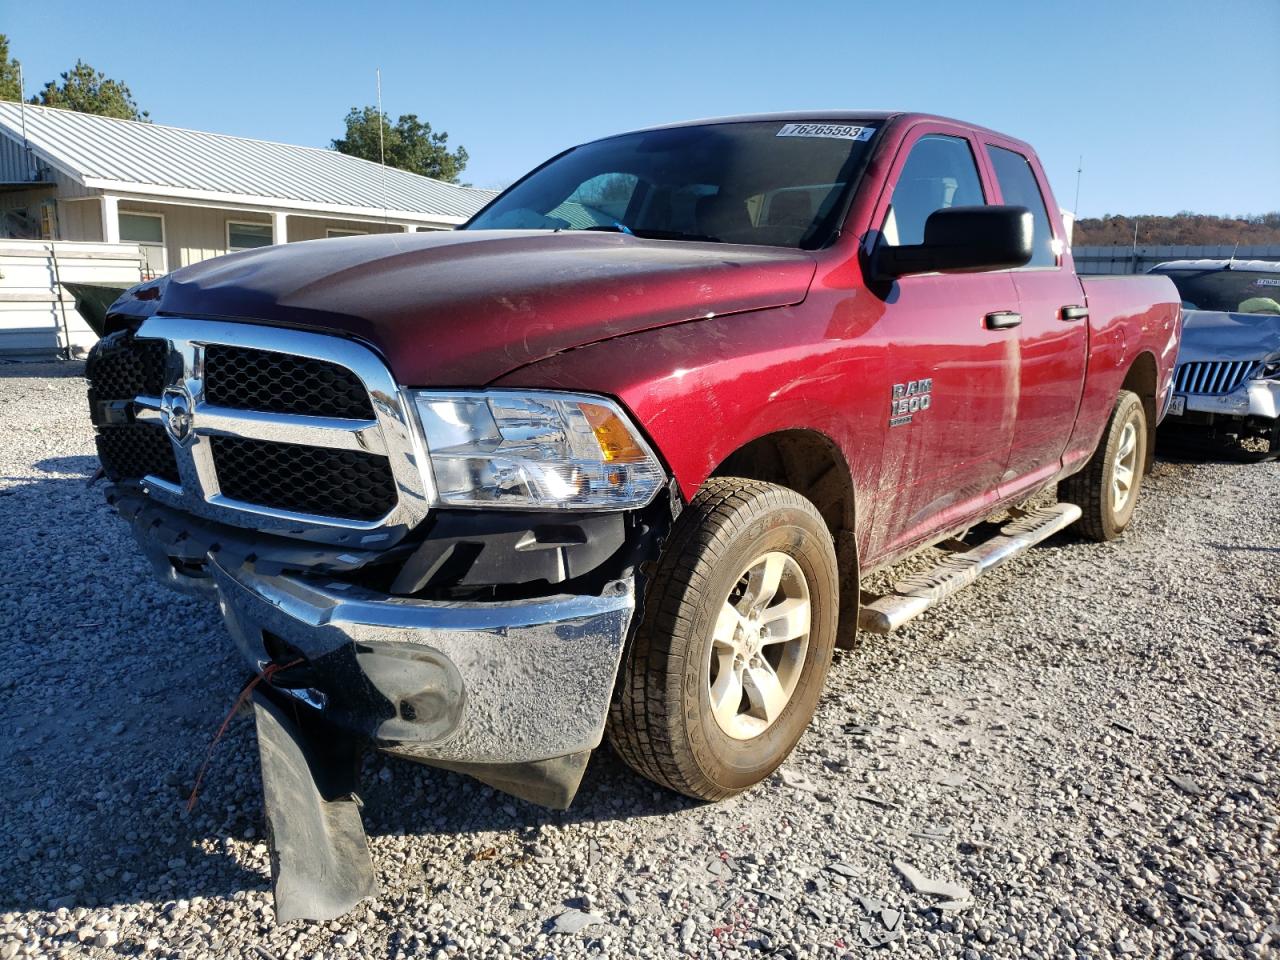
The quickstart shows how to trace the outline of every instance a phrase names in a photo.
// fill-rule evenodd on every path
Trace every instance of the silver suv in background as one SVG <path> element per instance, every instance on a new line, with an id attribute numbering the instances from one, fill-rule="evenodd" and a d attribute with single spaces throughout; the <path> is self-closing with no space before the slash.
<path id="1" fill-rule="evenodd" d="M 1184 326 L 1170 405 L 1162 430 L 1193 429 L 1207 434 L 1209 438 L 1235 441 L 1256 452 L 1262 443 L 1269 443 L 1269 453 L 1280 453 L 1280 262 L 1202 259 L 1164 262 L 1149 271 L 1169 277 L 1178 289 L 1184 313 Z"/>

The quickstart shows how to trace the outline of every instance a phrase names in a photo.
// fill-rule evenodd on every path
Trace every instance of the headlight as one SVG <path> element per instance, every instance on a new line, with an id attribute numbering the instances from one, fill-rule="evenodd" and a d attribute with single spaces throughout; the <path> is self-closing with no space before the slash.
<path id="1" fill-rule="evenodd" d="M 439 503 L 448 506 L 489 506 L 519 509 L 556 509 L 565 510 L 637 508 L 648 504 L 666 481 L 662 467 L 642 437 L 615 403 L 603 397 L 565 393 L 497 390 L 479 392 L 410 390 L 423 428 Z"/>

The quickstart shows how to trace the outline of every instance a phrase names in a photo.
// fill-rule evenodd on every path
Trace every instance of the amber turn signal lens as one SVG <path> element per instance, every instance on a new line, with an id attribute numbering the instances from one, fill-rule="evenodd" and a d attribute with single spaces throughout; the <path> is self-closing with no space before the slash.
<path id="1" fill-rule="evenodd" d="M 629 429 L 622 422 L 615 413 L 607 408 L 587 403 L 580 403 L 579 407 L 592 429 L 599 445 L 605 462 L 614 463 L 628 463 L 646 460 L 646 454 L 636 443 Z"/>

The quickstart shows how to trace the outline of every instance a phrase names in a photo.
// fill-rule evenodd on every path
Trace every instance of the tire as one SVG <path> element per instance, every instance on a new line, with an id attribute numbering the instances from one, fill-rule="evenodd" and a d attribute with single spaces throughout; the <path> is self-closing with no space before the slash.
<path id="1" fill-rule="evenodd" d="M 712 477 L 677 520 L 647 588 L 641 619 L 623 661 L 606 730 L 613 748 L 634 771 L 679 793 L 703 800 L 720 800 L 740 792 L 767 778 L 784 761 L 809 725 L 824 683 L 835 643 L 839 601 L 837 562 L 831 534 L 814 505 L 790 489 L 754 480 Z M 807 633 L 800 616 L 807 599 Z"/>
<path id="2" fill-rule="evenodd" d="M 1141 397 L 1130 391 L 1121 391 L 1096 451 L 1080 472 L 1064 480 L 1060 488 L 1060 499 L 1081 506 L 1082 516 L 1073 526 L 1081 535 L 1099 542 L 1113 541 L 1122 534 L 1132 519 L 1146 465 L 1149 427 Z"/>

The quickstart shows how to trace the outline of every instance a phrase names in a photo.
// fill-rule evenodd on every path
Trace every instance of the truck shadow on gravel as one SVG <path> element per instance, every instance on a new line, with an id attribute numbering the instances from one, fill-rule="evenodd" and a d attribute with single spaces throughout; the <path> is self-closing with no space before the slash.
<path id="1" fill-rule="evenodd" d="M 1175 432 L 1171 433 L 1157 432 L 1156 451 L 1156 460 L 1176 464 L 1219 463 L 1224 464 L 1244 464 L 1261 463 L 1280 459 L 1280 452 L 1258 442 L 1245 445 L 1233 439 L 1212 439 Z"/>
<path id="2" fill-rule="evenodd" d="M 269 876 L 256 745 L 251 717 L 239 714 L 215 749 L 194 812 L 185 812 L 185 800 L 212 738 L 248 676 L 211 601 L 185 597 L 155 583 L 128 530 L 87 482 L 98 467 L 96 456 L 82 455 L 39 459 L 35 475 L 0 477 L 0 708 L 0 798 L 0 912 L 177 904 L 200 897 L 233 899 L 257 911 L 268 903 Z M 503 795 L 464 776 L 378 755 L 367 760 L 363 778 L 364 820 L 376 862 L 387 885 L 422 884 L 424 862 L 438 862 L 446 872 L 472 848 L 492 847 L 497 832 L 513 847 L 540 827 L 668 815 L 696 806 L 695 802 L 660 789 L 632 773 L 607 749 L 600 749 L 590 764 L 581 789 L 569 811 L 550 811 Z M 401 864 L 379 860 L 380 837 L 418 836 L 416 862 Z"/>

